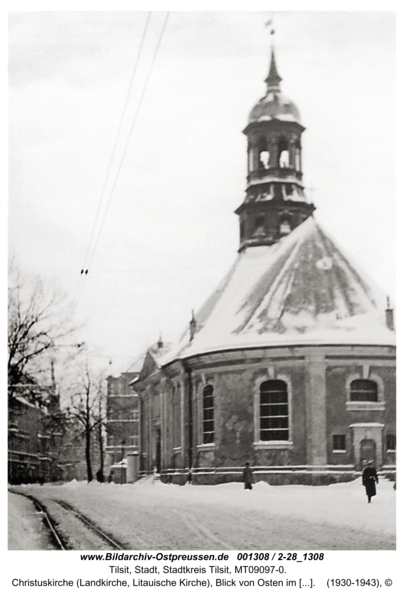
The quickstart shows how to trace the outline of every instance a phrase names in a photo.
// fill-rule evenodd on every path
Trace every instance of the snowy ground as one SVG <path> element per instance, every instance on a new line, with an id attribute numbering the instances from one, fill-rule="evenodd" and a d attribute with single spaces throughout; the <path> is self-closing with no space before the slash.
<path id="1" fill-rule="evenodd" d="M 20 486 L 15 489 L 29 493 L 51 505 L 52 498 L 64 500 L 75 506 L 128 549 L 267 549 L 370 550 L 395 549 L 395 495 L 392 482 L 382 478 L 377 489 L 377 495 L 369 505 L 363 487 L 358 479 L 352 482 L 321 487 L 301 486 L 270 486 L 264 482 L 257 483 L 252 491 L 244 490 L 241 483 L 232 483 L 214 486 L 188 486 L 165 485 L 160 482 L 125 485 L 73 482 L 60 486 Z M 70 537 L 78 540 L 80 524 L 64 524 L 65 530 L 70 531 Z M 75 548 L 96 549 L 87 540 Z"/>
<path id="2" fill-rule="evenodd" d="M 8 550 L 35 550 L 52 549 L 48 531 L 42 522 L 42 516 L 35 508 L 32 502 L 25 497 L 9 494 L 8 513 L 8 520 L 9 524 L 8 533 Z"/>

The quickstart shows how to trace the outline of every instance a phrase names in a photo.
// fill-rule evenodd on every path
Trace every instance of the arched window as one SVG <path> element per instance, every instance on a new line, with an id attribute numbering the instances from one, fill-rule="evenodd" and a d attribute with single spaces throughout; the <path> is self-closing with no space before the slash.
<path id="1" fill-rule="evenodd" d="M 265 169 L 265 170 L 269 169 L 270 154 L 267 147 L 267 143 L 265 139 L 266 138 L 261 138 L 259 142 L 258 148 L 259 164 L 260 169 Z"/>
<path id="2" fill-rule="evenodd" d="M 281 168 L 285 168 L 289 167 L 289 154 L 287 141 L 285 139 L 281 139 L 279 142 L 278 147 L 278 166 Z"/>
<path id="3" fill-rule="evenodd" d="M 214 391 L 212 385 L 207 385 L 203 391 L 203 410 L 202 421 L 203 443 L 206 444 L 215 442 L 214 441 Z"/>
<path id="4" fill-rule="evenodd" d="M 260 387 L 260 441 L 288 441 L 289 437 L 288 401 L 287 384 L 281 380 L 267 380 L 262 383 Z"/>
<path id="5" fill-rule="evenodd" d="M 291 217 L 290 213 L 284 213 L 280 215 L 279 232 L 281 236 L 286 235 L 290 233 L 292 229 L 291 224 Z"/>
<path id="6" fill-rule="evenodd" d="M 377 383 L 371 380 L 367 379 L 356 379 L 351 382 L 350 387 L 350 402 L 378 402 L 378 396 Z"/>
<path id="7" fill-rule="evenodd" d="M 270 153 L 266 150 L 262 150 L 264 151 L 261 151 L 259 156 L 260 160 L 260 164 L 265 170 L 269 169 L 269 165 Z"/>
<path id="8" fill-rule="evenodd" d="M 281 221 L 279 231 L 281 236 L 282 235 L 286 235 L 290 233 L 291 231 L 291 227 L 289 221 L 285 219 L 286 220 Z"/>
<path id="9" fill-rule="evenodd" d="M 254 225 L 255 229 L 262 228 L 264 228 L 265 223 L 265 219 L 264 215 L 260 214 L 255 217 Z"/>

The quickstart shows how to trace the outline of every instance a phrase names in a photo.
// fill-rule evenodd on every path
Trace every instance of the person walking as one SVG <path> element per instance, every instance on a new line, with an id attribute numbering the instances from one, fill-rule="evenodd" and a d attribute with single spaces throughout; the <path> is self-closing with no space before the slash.
<path id="1" fill-rule="evenodd" d="M 364 469 L 362 475 L 362 483 L 364 487 L 365 485 L 366 494 L 368 498 L 368 503 L 370 503 L 372 497 L 376 495 L 376 483 L 378 483 L 378 478 L 376 470 L 373 466 L 373 461 L 368 461 L 367 465 Z"/>
<path id="2" fill-rule="evenodd" d="M 244 489 L 247 489 L 252 490 L 253 477 L 253 473 L 252 470 L 249 465 L 249 461 L 245 463 L 245 467 L 243 470 L 243 475 Z"/>

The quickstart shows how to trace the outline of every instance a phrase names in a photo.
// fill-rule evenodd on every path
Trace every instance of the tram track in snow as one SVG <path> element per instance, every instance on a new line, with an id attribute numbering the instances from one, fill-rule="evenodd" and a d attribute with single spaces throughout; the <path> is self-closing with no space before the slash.
<path id="1" fill-rule="evenodd" d="M 53 499 L 53 501 L 60 506 L 65 510 L 71 513 L 89 529 L 110 545 L 110 547 L 119 550 L 124 550 L 123 546 L 122 546 L 114 539 L 103 531 L 88 518 L 71 505 L 64 501 L 60 500 Z"/>
<path id="2" fill-rule="evenodd" d="M 50 514 L 50 511 L 43 502 L 39 500 L 33 495 L 14 490 L 8 490 L 11 492 L 25 497 L 31 501 L 38 513 L 42 515 L 44 525 L 49 531 L 52 542 L 56 549 L 66 551 L 64 550 L 75 549 L 75 543 L 71 543 L 69 533 L 64 531 L 64 522 L 63 515 L 73 516 L 77 520 L 84 526 L 84 531 L 88 530 L 105 544 L 107 545 L 108 549 L 124 550 L 123 546 L 93 523 L 91 520 L 71 505 L 64 501 L 52 498 L 47 501 L 58 505 L 62 508 L 64 512 L 56 518 Z"/>
<path id="3" fill-rule="evenodd" d="M 49 531 L 53 545 L 55 546 L 55 549 L 64 551 L 67 549 L 65 540 L 58 534 L 57 530 L 57 526 L 55 522 L 48 512 L 44 504 L 32 495 L 10 490 L 11 493 L 17 494 L 25 497 L 31 501 L 36 509 L 38 514 L 42 515 L 42 519 L 45 526 Z"/>

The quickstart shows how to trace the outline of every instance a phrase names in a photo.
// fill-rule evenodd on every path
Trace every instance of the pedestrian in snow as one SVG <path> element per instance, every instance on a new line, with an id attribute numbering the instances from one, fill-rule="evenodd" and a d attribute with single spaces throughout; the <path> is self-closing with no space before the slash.
<path id="1" fill-rule="evenodd" d="M 243 470 L 243 475 L 244 489 L 247 489 L 252 490 L 253 477 L 253 473 L 249 465 L 249 461 L 245 463 L 245 467 Z"/>
<path id="2" fill-rule="evenodd" d="M 373 461 L 368 461 L 367 465 L 364 469 L 362 475 L 362 483 L 365 487 L 366 491 L 366 494 L 368 498 L 368 503 L 370 503 L 372 497 L 376 495 L 376 483 L 378 483 L 378 478 L 376 470 L 373 466 Z"/>
<path id="3" fill-rule="evenodd" d="M 187 482 L 189 485 L 193 485 L 192 484 L 193 469 L 192 465 L 189 469 L 187 478 Z"/>

